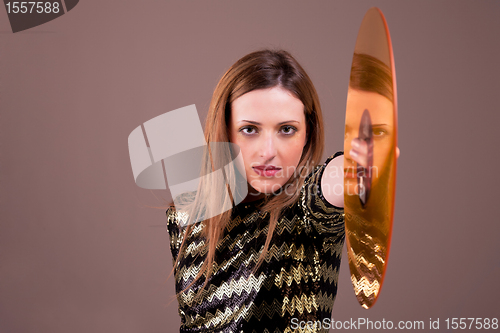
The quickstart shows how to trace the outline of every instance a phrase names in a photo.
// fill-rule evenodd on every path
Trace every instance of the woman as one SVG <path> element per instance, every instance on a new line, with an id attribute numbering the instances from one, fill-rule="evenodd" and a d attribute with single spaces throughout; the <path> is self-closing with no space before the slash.
<path id="1" fill-rule="evenodd" d="M 179 207 L 168 209 L 167 213 L 181 320 L 180 332 L 284 332 L 301 331 L 308 323 L 330 318 L 337 289 L 337 282 L 344 237 L 343 194 L 343 157 L 341 152 L 336 153 L 319 166 L 324 144 L 322 116 L 319 100 L 312 82 L 297 61 L 288 52 L 264 50 L 252 53 L 240 59 L 225 73 L 214 92 L 205 127 L 206 142 L 232 142 L 240 147 L 244 164 L 225 173 L 244 173 L 248 183 L 248 194 L 242 203 L 218 215 L 208 213 L 209 219 L 198 218 L 211 210 L 211 202 L 232 200 L 231 193 L 223 196 L 226 184 L 205 178 L 196 194 L 183 199 L 189 209 L 180 212 Z M 212 155 L 204 167 L 203 175 L 215 170 Z M 234 151 L 225 151 L 217 156 L 234 156 Z M 302 331 L 324 331 L 317 325 L 314 329 L 306 328 Z M 364 157 L 364 152 L 360 149 L 357 156 Z"/>

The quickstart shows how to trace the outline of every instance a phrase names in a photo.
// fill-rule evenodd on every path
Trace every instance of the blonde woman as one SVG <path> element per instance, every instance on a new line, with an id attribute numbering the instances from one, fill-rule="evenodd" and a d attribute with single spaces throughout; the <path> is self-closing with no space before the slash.
<path id="1" fill-rule="evenodd" d="M 308 75 L 288 52 L 264 50 L 252 53 L 241 58 L 224 74 L 213 94 L 205 128 L 206 142 L 230 142 L 240 147 L 244 163 L 242 168 L 248 183 L 248 194 L 243 202 L 231 209 L 197 223 L 193 217 L 172 206 L 167 211 L 167 226 L 171 241 L 176 289 L 181 319 L 180 332 L 319 332 L 328 330 L 317 325 L 311 329 L 306 323 L 330 318 L 337 290 L 337 282 L 344 237 L 343 192 L 343 152 L 336 153 L 321 164 L 324 142 L 322 113 L 317 93 Z M 184 198 L 193 215 L 200 215 L 210 209 L 210 201 L 225 200 L 216 185 L 207 180 L 191 198 Z M 360 162 L 366 155 L 363 149 L 355 150 Z M 214 165 L 209 163 L 204 166 L 206 175 L 213 170 Z"/>

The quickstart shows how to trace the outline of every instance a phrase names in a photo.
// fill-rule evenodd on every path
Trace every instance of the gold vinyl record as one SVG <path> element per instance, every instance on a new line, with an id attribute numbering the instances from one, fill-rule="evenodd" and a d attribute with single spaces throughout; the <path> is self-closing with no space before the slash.
<path id="1" fill-rule="evenodd" d="M 393 54 L 388 27 L 382 12 L 377 8 L 371 8 L 367 12 L 361 24 L 357 39 L 352 63 L 346 108 L 346 119 L 344 149 L 344 194 L 346 235 L 348 256 L 351 278 L 355 294 L 361 306 L 367 309 L 374 305 L 380 293 L 388 260 L 393 220 L 396 178 L 397 116 L 396 83 Z M 364 141 L 368 149 L 366 166 L 358 165 L 350 155 L 351 145 L 354 138 Z"/>

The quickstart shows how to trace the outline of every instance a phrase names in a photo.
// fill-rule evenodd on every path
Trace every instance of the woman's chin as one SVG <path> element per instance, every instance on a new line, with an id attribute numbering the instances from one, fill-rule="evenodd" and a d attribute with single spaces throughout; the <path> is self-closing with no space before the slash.
<path id="1" fill-rule="evenodd" d="M 280 191 L 282 187 L 282 185 L 278 183 L 272 184 L 274 183 L 269 183 L 265 184 L 259 184 L 259 186 L 253 186 L 253 189 L 257 192 L 262 194 L 265 195 L 275 194 L 275 193 Z"/>
<path id="2" fill-rule="evenodd" d="M 249 192 L 249 196 L 259 197 L 262 196 L 272 194 L 273 192 L 265 187 L 257 187 L 250 191 Z"/>
<path id="3" fill-rule="evenodd" d="M 358 194 L 358 190 L 357 179 L 345 179 L 344 190 L 344 194 L 347 195 L 356 195 Z"/>

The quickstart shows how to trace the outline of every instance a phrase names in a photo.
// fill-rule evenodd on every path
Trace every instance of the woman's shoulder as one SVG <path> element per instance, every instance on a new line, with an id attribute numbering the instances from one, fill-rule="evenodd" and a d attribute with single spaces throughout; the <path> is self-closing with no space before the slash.
<path id="1" fill-rule="evenodd" d="M 176 197 L 166 211 L 167 223 L 167 231 L 170 237 L 170 244 L 173 257 L 177 258 L 178 253 L 184 237 L 186 233 L 189 220 L 189 214 L 183 208 L 193 202 L 195 197 L 195 192 L 186 192 Z M 193 234 L 197 235 L 201 233 L 202 224 L 200 222 L 190 230 L 190 238 Z"/>
<path id="2" fill-rule="evenodd" d="M 303 192 L 305 188 L 308 187 L 315 189 L 317 191 L 308 194 L 314 195 L 318 195 L 320 198 L 325 199 L 321 190 L 321 179 L 326 168 L 331 161 L 335 158 L 344 154 L 340 151 L 328 157 L 324 163 L 316 166 L 308 175 L 305 179 L 303 188 Z M 326 199 L 325 200 L 327 203 Z"/>
<path id="3" fill-rule="evenodd" d="M 186 192 L 176 196 L 176 197 L 166 211 L 167 223 L 167 229 L 170 233 L 171 228 L 179 229 L 179 228 L 187 225 L 189 217 L 185 210 L 177 210 L 176 207 L 184 207 L 194 202 L 196 192 Z"/>
<path id="4" fill-rule="evenodd" d="M 323 174 L 324 170 L 330 162 L 331 161 L 336 157 L 344 155 L 343 151 L 339 151 L 334 154 L 329 156 L 323 164 L 317 165 L 314 169 L 308 176 L 306 179 L 306 184 L 308 181 L 312 181 L 315 175 L 320 176 Z"/>
<path id="5" fill-rule="evenodd" d="M 344 209 L 333 205 L 326 200 L 321 189 L 321 178 L 326 167 L 331 160 L 343 154 L 343 152 L 338 152 L 327 158 L 327 159 L 322 165 L 318 165 L 314 169 L 306 178 L 300 194 L 298 203 L 301 207 L 306 219 L 316 226 L 316 229 L 324 231 L 333 231 L 343 226 L 344 218 Z"/>

